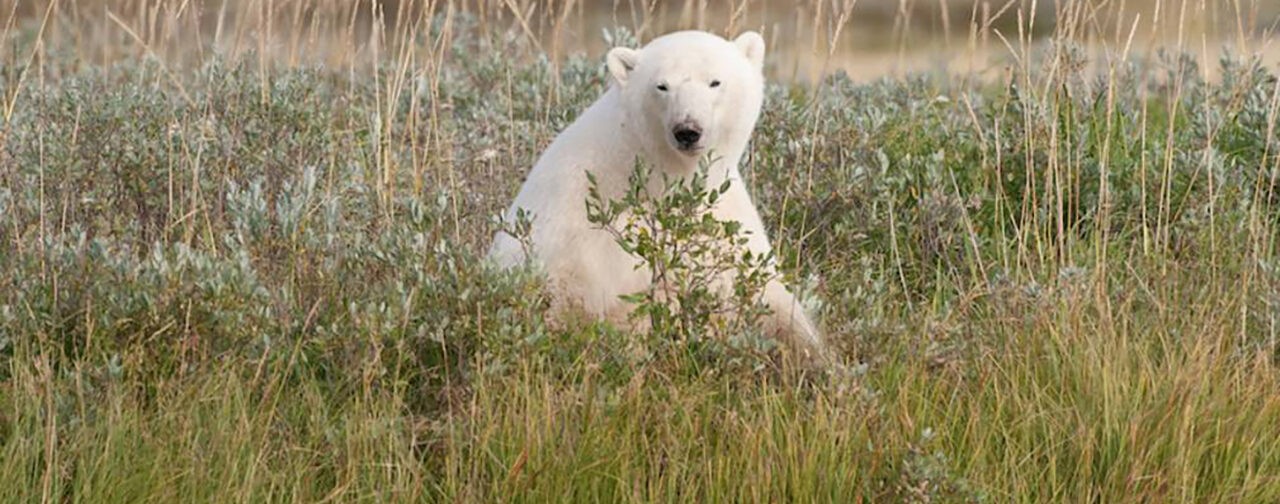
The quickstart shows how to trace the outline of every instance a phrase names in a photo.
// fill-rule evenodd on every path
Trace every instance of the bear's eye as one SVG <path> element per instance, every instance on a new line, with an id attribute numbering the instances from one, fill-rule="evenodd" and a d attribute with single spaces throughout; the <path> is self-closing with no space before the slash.
<path id="1" fill-rule="evenodd" d="M 668 86 L 665 84 L 660 84 L 656 86 L 658 90 L 663 92 L 668 91 Z"/>
<path id="2" fill-rule="evenodd" d="M 720 86 L 721 82 L 718 80 L 713 80 L 709 83 L 711 88 L 716 88 Z"/>

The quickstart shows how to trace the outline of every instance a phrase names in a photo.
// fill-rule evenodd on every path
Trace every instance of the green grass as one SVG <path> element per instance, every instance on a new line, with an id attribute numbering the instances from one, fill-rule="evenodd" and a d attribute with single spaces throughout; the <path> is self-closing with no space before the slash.
<path id="1" fill-rule="evenodd" d="M 481 258 L 502 212 L 542 147 L 604 88 L 599 62 L 579 56 L 560 65 L 511 57 L 502 39 L 464 31 L 419 86 L 391 54 L 375 73 L 323 68 L 272 68 L 210 56 L 189 67 L 138 57 L 106 68 L 51 47 L 30 67 L 12 57 L 0 69 L 0 89 L 13 110 L 0 135 L 0 501 L 547 501 L 1280 502 L 1280 256 L 1277 252 L 1277 80 L 1273 69 L 1224 61 L 1221 81 L 1204 82 L 1190 58 L 1137 59 L 1100 78 L 1071 68 L 1069 47 L 994 82 L 975 84 L 923 77 L 858 84 L 838 75 L 817 85 L 773 84 L 744 171 L 790 275 L 808 294 L 845 366 L 820 377 L 791 370 L 770 352 L 691 353 L 678 344 L 586 322 L 552 325 L 542 320 L 549 300 L 535 275 L 494 271 Z M 35 31 L 19 31 L 10 42 L 18 55 L 34 49 Z"/>

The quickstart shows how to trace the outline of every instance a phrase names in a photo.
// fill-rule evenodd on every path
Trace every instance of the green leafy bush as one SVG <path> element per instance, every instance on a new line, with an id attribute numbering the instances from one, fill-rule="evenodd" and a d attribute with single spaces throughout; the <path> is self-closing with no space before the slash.
<path id="1" fill-rule="evenodd" d="M 596 177 L 589 172 L 588 221 L 612 234 L 622 249 L 639 259 L 638 268 L 645 268 L 651 278 L 647 289 L 624 296 L 623 300 L 634 305 L 632 316 L 658 342 L 691 348 L 691 353 L 713 352 L 731 342 L 746 348 L 764 348 L 757 326 L 770 311 L 761 298 L 765 286 L 775 275 L 771 266 L 772 257 L 755 254 L 745 248 L 748 238 L 739 221 L 719 221 L 710 211 L 730 188 L 731 180 L 727 179 L 717 187 L 707 187 L 710 158 L 706 157 L 689 177 L 673 178 L 663 172 L 658 179 L 642 162 L 637 161 L 628 179 L 629 185 L 620 199 L 606 199 L 601 195 Z"/>

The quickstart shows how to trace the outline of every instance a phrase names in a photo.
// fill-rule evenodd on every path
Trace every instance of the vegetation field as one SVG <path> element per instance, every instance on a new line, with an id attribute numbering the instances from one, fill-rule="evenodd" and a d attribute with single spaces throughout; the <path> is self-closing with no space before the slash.
<path id="1" fill-rule="evenodd" d="M 536 273 L 496 271 L 483 258 L 504 210 L 542 148 L 606 88 L 601 54 L 557 46 L 545 38 L 583 8 L 576 2 L 396 2 L 384 11 L 369 2 L 17 1 L 0 33 L 0 502 L 404 502 L 1280 502 L 1280 78 L 1248 50 L 1209 60 L 1198 50 L 1137 51 L 1144 24 L 1097 22 L 1097 13 L 1118 2 L 1059 2 L 1052 30 L 1035 30 L 1016 1 L 999 25 L 954 21 L 961 37 L 1001 44 L 1008 55 L 980 75 L 929 73 L 864 80 L 831 66 L 813 81 L 774 78 L 743 169 L 791 283 L 799 286 L 841 362 L 826 372 L 798 369 L 748 329 L 716 339 L 669 331 L 636 334 L 588 321 L 547 322 L 548 295 Z M 1226 19 L 1240 44 L 1266 43 L 1265 2 L 1156 1 L 1173 20 Z M 820 41 L 834 48 L 856 2 L 803 2 Z M 642 18 L 616 16 L 617 27 L 579 35 L 603 46 L 636 44 L 654 35 Z M 787 57 L 769 55 L 770 76 L 790 75 Z M 726 34 L 747 26 L 731 17 L 705 27 Z"/>

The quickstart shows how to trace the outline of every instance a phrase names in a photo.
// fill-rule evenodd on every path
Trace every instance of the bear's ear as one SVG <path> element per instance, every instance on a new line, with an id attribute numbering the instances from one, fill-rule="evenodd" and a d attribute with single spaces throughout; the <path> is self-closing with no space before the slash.
<path id="1" fill-rule="evenodd" d="M 607 67 L 610 73 L 617 82 L 621 85 L 625 85 L 628 77 L 638 62 L 640 51 L 628 48 L 618 47 L 609 51 L 607 55 Z"/>
<path id="2" fill-rule="evenodd" d="M 765 48 L 764 40 L 757 32 L 751 31 L 743 33 L 734 40 L 734 44 L 740 49 L 750 62 L 758 69 L 763 67 Z"/>

